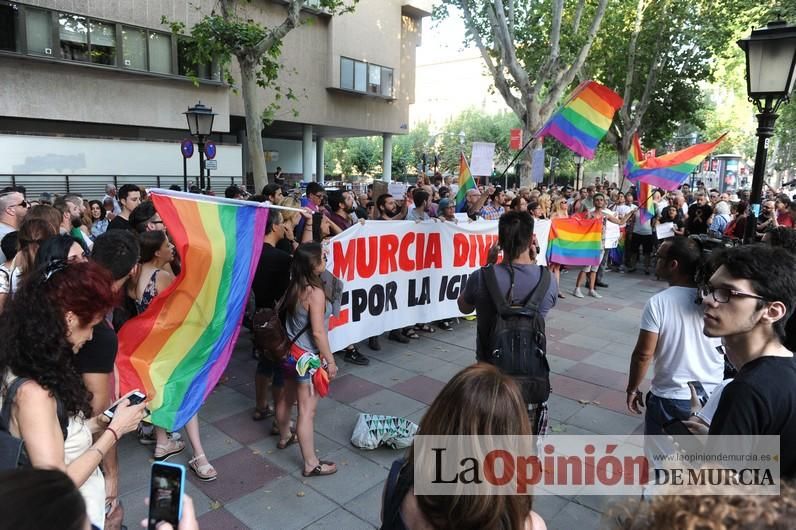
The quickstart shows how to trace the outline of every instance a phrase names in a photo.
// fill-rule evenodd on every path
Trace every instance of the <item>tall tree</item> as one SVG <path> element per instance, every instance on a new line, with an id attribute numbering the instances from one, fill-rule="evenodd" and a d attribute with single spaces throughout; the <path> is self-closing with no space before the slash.
<path id="1" fill-rule="evenodd" d="M 537 1 L 493 0 L 489 2 L 478 0 L 442 0 L 436 11 L 436 17 L 448 16 L 452 7 L 461 11 L 467 32 L 466 39 L 477 46 L 498 91 L 522 123 L 525 138 L 530 138 L 552 114 L 561 98 L 576 78 L 587 59 L 603 19 L 608 0 L 580 0 L 565 8 L 565 0 L 545 0 Z M 521 183 L 530 185 L 531 150 L 526 153 L 521 166 Z M 532 148 L 542 146 L 538 139 L 531 143 Z"/>
<path id="2" fill-rule="evenodd" d="M 249 166 L 256 191 L 260 190 L 267 182 L 267 172 L 263 151 L 262 132 L 264 124 L 272 119 L 274 112 L 279 109 L 283 99 L 295 101 L 296 97 L 291 89 L 284 90 L 276 82 L 283 67 L 279 61 L 284 37 L 295 28 L 313 18 L 313 14 L 305 9 L 308 0 L 285 0 L 285 18 L 276 26 L 269 28 L 254 20 L 254 16 L 247 12 L 247 6 L 252 1 L 218 0 L 210 14 L 204 15 L 202 19 L 190 29 L 189 60 L 195 64 L 207 64 L 216 61 L 220 64 L 224 80 L 232 87 L 236 84 L 229 68 L 232 57 L 236 59 L 240 72 L 240 90 L 244 105 Z M 317 4 L 320 9 L 336 15 L 352 11 L 359 0 L 319 0 Z M 272 89 L 275 95 L 272 102 L 262 107 L 258 100 L 258 89 Z M 182 36 L 185 32 L 185 25 L 178 21 L 170 21 L 164 17 L 163 22 L 169 25 L 174 33 Z"/>

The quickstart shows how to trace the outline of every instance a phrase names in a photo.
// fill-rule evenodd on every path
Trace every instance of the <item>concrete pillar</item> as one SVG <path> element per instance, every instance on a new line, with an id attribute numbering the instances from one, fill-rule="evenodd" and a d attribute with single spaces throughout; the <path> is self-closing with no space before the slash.
<path id="1" fill-rule="evenodd" d="M 305 124 L 303 127 L 302 152 L 302 180 L 305 182 L 311 182 L 313 179 L 313 126 Z"/>
<path id="2" fill-rule="evenodd" d="M 324 151 L 324 137 L 318 136 L 316 140 L 316 179 L 318 183 L 325 184 Z"/>
<path id="3" fill-rule="evenodd" d="M 391 182 L 391 177 L 392 153 L 393 135 L 388 133 L 383 133 L 383 180 L 386 182 Z"/>

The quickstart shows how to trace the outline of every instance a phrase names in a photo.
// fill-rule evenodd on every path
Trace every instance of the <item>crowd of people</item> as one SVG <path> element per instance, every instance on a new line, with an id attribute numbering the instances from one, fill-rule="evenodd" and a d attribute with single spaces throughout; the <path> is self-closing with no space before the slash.
<path id="1" fill-rule="evenodd" d="M 254 200 L 288 208 L 270 211 L 252 287 L 252 306 L 245 323 L 261 308 L 280 310 L 291 346 L 283 360 L 256 349 L 254 422 L 272 418 L 271 433 L 279 438 L 278 449 L 299 446 L 305 478 L 336 473 L 337 465 L 316 455 L 313 432 L 318 400 L 309 371 L 294 360 L 310 358 L 336 378 L 336 358 L 361 367 L 370 362 L 356 343 L 332 353 L 326 329 L 340 285 L 327 271 L 320 240 L 337 235 L 361 222 L 388 220 L 462 222 L 475 219 L 498 220 L 498 246 L 490 258 L 497 286 L 511 305 L 534 301 L 541 320 L 564 295 L 559 288 L 563 264 L 549 263 L 550 274 L 536 263 L 538 249 L 533 233 L 535 220 L 580 216 L 624 226 L 626 253 L 603 252 L 600 265 L 579 269 L 573 296 L 601 297 L 605 270 L 634 273 L 640 261 L 644 271 L 668 282 L 670 287 L 647 302 L 628 373 L 628 409 L 639 414 L 645 406 L 645 433 L 656 434 L 673 418 L 719 434 L 778 434 L 783 437 L 783 475 L 796 475 L 796 454 L 787 449 L 796 438 L 796 372 L 787 328 L 796 298 L 796 262 L 793 258 L 796 205 L 787 192 L 768 191 L 754 232 L 761 243 L 732 249 L 706 260 L 700 237 L 736 241 L 746 234 L 749 196 L 684 185 L 674 192 L 653 191 L 651 212 L 635 187 L 625 194 L 608 181 L 576 190 L 566 186 L 505 189 L 489 185 L 467 190 L 463 212 L 456 212 L 457 185 L 448 178 L 422 178 L 401 197 L 374 193 L 372 184 L 361 194 L 309 182 L 302 194 L 289 194 L 281 183 L 270 184 L 254 196 L 233 185 L 224 190 L 226 198 Z M 76 194 L 28 199 L 24 187 L 0 190 L 0 335 L 0 405 L 12 404 L 8 432 L 26 443 L 20 465 L 62 470 L 80 490 L 89 522 L 100 528 L 119 528 L 122 522 L 116 444 L 121 436 L 136 431 L 141 444 L 153 445 L 154 460 L 166 460 L 187 448 L 182 436 L 145 422 L 145 404 L 134 405 L 115 393 L 113 373 L 119 327 L 146 308 L 182 272 L 167 227 L 142 188 L 128 183 L 118 189 L 108 184 L 104 198 L 88 201 Z M 472 274 L 458 301 L 460 310 L 477 316 L 476 360 L 484 361 L 457 374 L 434 401 L 419 428 L 424 434 L 485 434 L 467 431 L 481 421 L 470 416 L 484 410 L 525 411 L 495 423 L 495 434 L 545 434 L 547 419 L 546 395 L 488 365 L 496 308 L 484 270 Z M 385 492 L 383 514 L 386 528 L 455 527 L 457 521 L 483 521 L 484 526 L 545 528 L 527 500 L 501 500 L 497 523 L 493 503 L 464 496 L 433 500 L 412 494 L 411 451 L 392 468 Z M 194 454 L 188 464 L 198 480 L 211 481 L 220 477 L 203 451 L 198 419 L 194 416 L 184 428 Z M 453 329 L 454 322 L 447 319 L 390 330 L 386 339 L 407 345 L 422 335 Z M 695 380 L 710 396 L 701 414 L 691 408 Z M 489 395 L 502 404 L 481 402 L 473 381 L 494 386 Z M 640 387 L 650 363 L 655 371 L 650 391 L 644 400 Z M 658 240 L 655 226 L 672 222 L 673 234 Z M 370 351 L 381 350 L 381 336 L 367 340 Z M 111 421 L 101 413 L 114 403 L 119 403 Z"/>

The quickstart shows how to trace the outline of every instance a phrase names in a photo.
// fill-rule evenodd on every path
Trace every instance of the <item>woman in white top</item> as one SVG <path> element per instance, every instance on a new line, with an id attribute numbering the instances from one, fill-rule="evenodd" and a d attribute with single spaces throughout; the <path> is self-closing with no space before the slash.
<path id="1" fill-rule="evenodd" d="M 55 229 L 46 221 L 42 219 L 25 219 L 17 233 L 17 244 L 18 252 L 10 263 L 4 265 L 4 270 L 0 272 L 4 279 L 0 281 L 0 312 L 2 312 L 7 299 L 16 292 L 26 271 L 32 269 L 40 243 L 57 233 Z"/>
<path id="2" fill-rule="evenodd" d="M 115 415 L 109 423 L 104 415 L 91 418 L 90 396 L 74 366 L 73 356 L 92 336 L 94 327 L 115 304 L 113 281 L 108 271 L 93 262 L 75 263 L 63 260 L 51 263 L 45 268 L 28 272 L 18 291 L 8 303 L 0 325 L 0 333 L 4 338 L 0 343 L 0 401 L 8 400 L 12 403 L 9 425 L 9 434 L 23 441 L 26 456 L 21 463 L 40 468 L 52 468 L 64 471 L 82 491 L 91 523 L 102 529 L 105 519 L 105 484 L 99 465 L 107 451 L 126 433 L 135 429 L 144 416 L 144 403 L 129 407 L 126 396 L 118 403 Z M 93 442 L 92 433 L 101 433 Z"/>

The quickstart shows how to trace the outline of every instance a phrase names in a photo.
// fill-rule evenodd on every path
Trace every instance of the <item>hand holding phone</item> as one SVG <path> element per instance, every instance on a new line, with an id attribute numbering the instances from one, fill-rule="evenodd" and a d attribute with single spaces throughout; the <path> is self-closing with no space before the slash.
<path id="1" fill-rule="evenodd" d="M 112 418 L 109 425 L 119 437 L 136 429 L 138 425 L 148 413 L 145 401 L 146 395 L 136 390 L 125 395 L 104 413 L 107 417 Z"/>
<path id="2" fill-rule="evenodd" d="M 110 419 L 114 419 L 113 418 L 116 412 L 118 406 L 123 400 L 127 399 L 130 405 L 136 405 L 145 401 L 147 396 L 138 390 L 134 390 L 123 397 L 102 413 Z"/>

